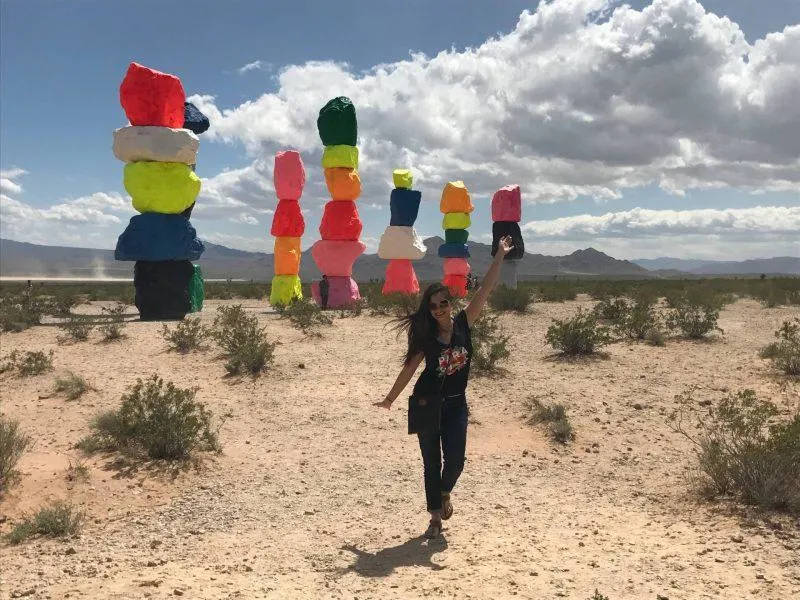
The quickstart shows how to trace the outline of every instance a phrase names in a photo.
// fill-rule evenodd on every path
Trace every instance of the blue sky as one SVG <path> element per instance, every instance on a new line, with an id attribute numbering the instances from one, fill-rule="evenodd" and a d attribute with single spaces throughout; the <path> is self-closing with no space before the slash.
<path id="1" fill-rule="evenodd" d="M 225 115 L 218 129 L 202 137 L 198 174 L 206 178 L 215 198 L 193 221 L 201 236 L 234 247 L 271 251 L 269 210 L 277 200 L 270 192 L 271 155 L 280 148 L 298 147 L 310 167 L 318 161 L 313 114 L 303 113 L 295 132 L 253 131 L 246 119 L 273 120 L 267 100 L 281 97 L 294 112 L 295 82 L 278 77 L 288 72 L 314 84 L 313 60 L 326 65 L 322 79 L 342 71 L 342 89 L 368 108 L 360 122 L 365 154 L 376 157 L 373 166 L 362 164 L 364 238 L 372 248 L 388 222 L 388 178 L 399 157 L 410 156 L 424 175 L 424 204 L 416 228 L 423 234 L 439 234 L 438 191 L 447 179 L 463 179 L 475 194 L 472 237 L 484 238 L 492 227 L 487 204 L 492 190 L 509 182 L 523 185 L 529 249 L 552 254 L 592 245 L 626 259 L 667 254 L 715 258 L 800 254 L 799 243 L 785 225 L 800 220 L 800 178 L 773 174 L 792 170 L 792 142 L 770 144 L 759 131 L 795 132 L 800 139 L 800 111 L 782 111 L 784 122 L 759 121 L 749 112 L 736 118 L 745 124 L 721 135 L 716 126 L 694 140 L 692 115 L 677 115 L 674 101 L 663 103 L 652 94 L 638 102 L 678 123 L 669 129 L 653 121 L 653 147 L 677 146 L 676 138 L 693 141 L 683 158 L 701 148 L 707 164 L 674 176 L 675 151 L 656 152 L 646 168 L 630 158 L 636 150 L 620 147 L 621 159 L 609 160 L 601 148 L 583 153 L 567 146 L 568 131 L 554 142 L 549 133 L 516 139 L 513 129 L 490 132 L 486 161 L 497 165 L 490 177 L 482 166 L 479 136 L 468 148 L 471 118 L 467 108 L 447 111 L 453 127 L 464 132 L 465 159 L 437 135 L 402 138 L 402 124 L 391 126 L 392 113 L 380 113 L 384 93 L 368 82 L 377 65 L 409 62 L 412 51 L 432 58 L 447 50 L 459 79 L 451 88 L 454 105 L 464 96 L 471 48 L 481 48 L 490 37 L 519 46 L 509 55 L 535 61 L 551 55 L 573 63 L 584 59 L 569 56 L 564 36 L 600 36 L 603 22 L 635 41 L 619 40 L 620 46 L 640 44 L 643 34 L 628 34 L 641 20 L 615 13 L 563 26 L 575 6 L 597 8 L 599 0 L 557 0 L 549 21 L 537 13 L 537 2 L 459 0 L 325 3 L 299 0 L 291 3 L 146 0 L 130 3 L 87 0 L 1 0 L 0 5 L 0 165 L 5 174 L 3 236 L 43 243 L 111 247 L 130 215 L 120 208 L 122 165 L 111 153 L 111 132 L 127 123 L 118 98 L 118 87 L 131 60 L 180 76 L 188 95 L 201 95 L 206 106 Z M 744 35 L 740 43 L 753 44 L 771 32 L 785 32 L 768 49 L 789 75 L 800 73 L 797 45 L 800 32 L 783 29 L 800 23 L 800 1 L 704 0 L 705 10 L 727 16 Z M 696 28 L 714 51 L 726 53 L 713 31 L 726 31 L 726 25 L 697 16 L 694 0 L 658 0 L 655 4 L 672 22 L 666 26 L 647 1 L 629 2 L 634 12 L 648 10 L 662 34 L 653 47 L 674 47 L 696 62 L 705 55 L 672 31 Z M 580 72 L 574 82 L 520 91 L 517 108 L 509 101 L 509 118 L 528 105 L 521 92 L 567 100 L 573 117 L 579 105 L 588 138 L 602 135 L 599 117 L 580 100 Z M 309 169 L 306 246 L 319 237 L 316 229 L 325 194 L 314 195 L 322 176 L 319 170 Z M 447 99 L 448 74 L 434 81 L 443 65 L 423 61 L 394 76 L 392 85 L 402 90 L 405 75 L 411 90 L 416 67 Z M 739 136 L 745 143 L 764 144 L 763 155 L 771 168 L 748 167 L 729 148 Z M 681 81 L 683 62 L 670 59 L 664 63 L 673 90 L 697 81 Z M 528 25 L 538 41 L 529 45 L 518 21 L 525 8 L 542 19 Z M 554 162 L 565 161 L 569 176 L 548 173 Z M 335 79 L 313 93 L 339 95 Z M 766 97 L 778 106 L 788 92 L 781 88 Z M 537 76 L 521 67 L 519 79 Z M 430 115 L 431 129 L 445 117 Z M 757 213 L 755 207 L 788 209 Z M 250 168 L 235 182 L 232 173 Z M 709 175 L 711 164 L 725 175 Z M 529 168 L 514 158 L 530 157 Z M 638 66 L 631 63 L 631 76 L 639 76 Z M 620 132 L 617 121 L 608 130 Z"/>

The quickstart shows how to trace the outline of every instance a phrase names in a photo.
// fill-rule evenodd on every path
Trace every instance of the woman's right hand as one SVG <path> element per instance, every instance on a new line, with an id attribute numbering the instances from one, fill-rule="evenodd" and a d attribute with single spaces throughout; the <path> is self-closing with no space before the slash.
<path id="1" fill-rule="evenodd" d="M 373 403 L 373 406 L 384 408 L 388 410 L 390 409 L 393 402 L 393 401 L 386 397 L 383 401 L 375 403 Z"/>

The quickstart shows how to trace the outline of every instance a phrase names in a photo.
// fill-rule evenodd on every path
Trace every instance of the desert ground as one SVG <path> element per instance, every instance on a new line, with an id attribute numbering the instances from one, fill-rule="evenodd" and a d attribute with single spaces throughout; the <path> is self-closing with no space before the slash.
<path id="1" fill-rule="evenodd" d="M 35 438 L 35 446 L 20 462 L 21 479 L 0 505 L 0 533 L 7 533 L 20 517 L 52 499 L 70 500 L 88 516 L 80 536 L 64 540 L 35 539 L 16 546 L 0 543 L 0 597 L 117 599 L 182 597 L 202 599 L 257 598 L 281 599 L 504 598 L 591 598 L 596 589 L 611 600 L 737 598 L 800 599 L 800 523 L 788 517 L 700 499 L 689 484 L 694 462 L 691 443 L 671 429 L 668 416 L 676 406 L 675 395 L 694 387 L 697 402 L 718 402 L 726 393 L 751 388 L 789 413 L 800 409 L 800 384 L 777 376 L 757 354 L 783 320 L 797 314 L 797 307 L 768 308 L 745 299 L 724 308 L 719 323 L 725 333 L 711 341 L 668 340 L 665 348 L 636 343 L 613 343 L 604 359 L 555 360 L 543 337 L 552 318 L 564 317 L 593 302 L 581 296 L 576 302 L 535 304 L 528 315 L 502 315 L 512 353 L 501 376 L 472 379 L 468 391 L 471 413 L 466 468 L 453 496 L 455 511 L 440 540 L 426 542 L 420 537 L 426 526 L 421 462 L 416 439 L 406 434 L 404 396 L 389 413 L 376 407 L 397 375 L 402 344 L 386 327 L 387 317 L 338 318 L 317 337 L 307 337 L 258 301 L 239 301 L 267 327 L 271 338 L 279 340 L 273 367 L 259 378 L 229 378 L 214 348 L 185 355 L 169 352 L 158 323 L 128 322 L 123 341 L 102 344 L 97 334 L 84 343 L 57 345 L 58 328 L 43 326 L 0 337 L 1 355 L 14 350 L 54 350 L 55 372 L 30 378 L 0 375 L 3 411 Z M 72 446 L 89 431 L 89 422 L 100 410 L 116 408 L 128 385 L 154 372 L 182 387 L 199 386 L 197 397 L 221 419 L 222 452 L 175 471 L 156 464 L 122 465 L 113 454 L 88 457 L 89 481 L 68 481 L 66 469 L 82 455 Z M 525 422 L 527 398 L 566 404 L 577 438 L 565 447 L 550 441 L 544 429 Z M 83 376 L 96 388 L 74 402 L 53 393 L 54 376 L 67 370 Z M 210 324 L 218 302 L 210 301 L 200 316 Z M 78 310 L 99 314 L 98 303 Z"/>

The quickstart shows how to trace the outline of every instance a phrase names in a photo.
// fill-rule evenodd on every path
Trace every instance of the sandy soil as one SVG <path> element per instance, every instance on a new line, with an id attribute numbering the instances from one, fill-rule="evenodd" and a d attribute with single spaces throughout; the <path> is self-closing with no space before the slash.
<path id="1" fill-rule="evenodd" d="M 339 319 L 318 338 L 308 338 L 252 300 L 243 302 L 279 341 L 274 369 L 257 380 L 228 378 L 214 350 L 186 355 L 168 352 L 158 324 L 131 322 L 125 340 L 105 345 L 95 335 L 87 342 L 58 347 L 56 328 L 44 326 L 0 338 L 3 355 L 15 348 L 55 350 L 56 373 L 25 379 L 0 375 L 3 413 L 20 420 L 37 444 L 20 462 L 21 481 L 0 506 L 0 531 L 6 533 L 22 514 L 50 499 L 68 499 L 87 512 L 88 520 L 80 537 L 63 541 L 35 540 L 19 546 L 0 545 L 0 597 L 55 598 L 346 598 L 590 598 L 596 588 L 611 599 L 756 598 L 782 600 L 800 597 L 800 523 L 784 517 L 756 515 L 725 504 L 708 504 L 693 497 L 686 479 L 692 464 L 691 445 L 667 425 L 676 394 L 696 385 L 695 399 L 717 401 L 727 392 L 751 387 L 789 412 L 800 408 L 800 384 L 776 377 L 756 353 L 793 309 L 765 309 L 755 302 L 741 301 L 723 311 L 720 323 L 726 334 L 715 342 L 670 341 L 666 348 L 621 343 L 610 346 L 607 359 L 570 362 L 552 360 L 543 336 L 551 318 L 569 315 L 583 302 L 538 305 L 526 316 L 502 316 L 502 322 L 513 334 L 506 374 L 495 379 L 473 378 L 468 393 L 472 411 L 467 466 L 454 495 L 455 513 L 441 540 L 428 543 L 419 538 L 426 525 L 421 463 L 415 439 L 406 435 L 403 399 L 388 413 L 370 406 L 387 392 L 399 368 L 400 343 L 384 327 L 387 319 L 367 316 Z M 91 475 L 88 482 L 68 482 L 66 469 L 79 455 L 71 446 L 89 431 L 88 422 L 98 411 L 116 407 L 126 386 L 154 371 L 182 386 L 200 386 L 198 398 L 225 420 L 221 433 L 224 453 L 176 474 L 150 466 L 120 470 L 112 456 L 88 459 Z M 566 404 L 578 438 L 566 448 L 552 446 L 543 431 L 524 422 L 525 400 L 533 396 Z M 68 369 L 86 377 L 97 389 L 72 402 L 52 393 L 54 375 Z M 201 317 L 210 323 L 217 303 L 209 302 Z"/>

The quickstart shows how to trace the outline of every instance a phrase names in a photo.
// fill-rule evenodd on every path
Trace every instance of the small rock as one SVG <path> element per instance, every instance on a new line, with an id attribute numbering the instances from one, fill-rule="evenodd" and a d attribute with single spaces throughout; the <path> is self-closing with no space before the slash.
<path id="1" fill-rule="evenodd" d="M 183 596 L 184 592 L 179 589 L 174 589 L 173 591 L 173 595 L 178 596 Z"/>
<path id="2" fill-rule="evenodd" d="M 632 407 L 636 410 L 643 410 L 644 406 L 643 405 L 639 403 L 635 403 Z"/>
<path id="3" fill-rule="evenodd" d="M 77 552 L 73 547 L 69 547 L 65 552 L 66 555 L 73 555 L 77 553 Z"/>
<path id="4" fill-rule="evenodd" d="M 305 369 L 305 364 L 303 363 L 299 363 L 298 366 L 299 369 Z"/>
<path id="5" fill-rule="evenodd" d="M 739 535 L 735 535 L 731 537 L 731 540 L 736 543 L 742 543 L 745 541 L 744 540 L 743 536 Z"/>

